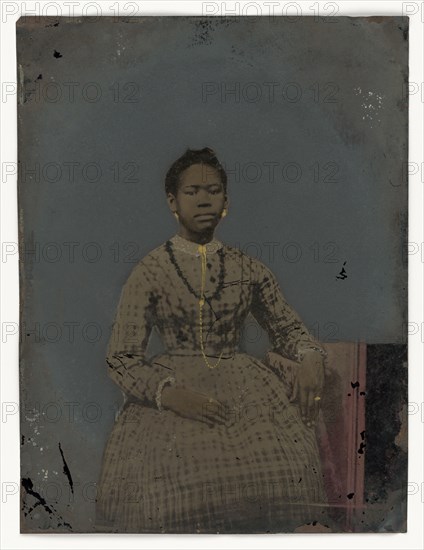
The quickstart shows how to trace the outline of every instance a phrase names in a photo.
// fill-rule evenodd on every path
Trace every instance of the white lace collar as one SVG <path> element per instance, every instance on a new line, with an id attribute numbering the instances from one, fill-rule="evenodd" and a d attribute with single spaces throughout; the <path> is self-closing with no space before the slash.
<path id="1" fill-rule="evenodd" d="M 177 249 L 192 255 L 199 256 L 200 254 L 198 248 L 199 244 L 192 241 L 186 239 L 182 237 L 177 234 L 175 234 L 170 240 Z M 223 245 L 220 241 L 214 238 L 209 242 L 205 244 L 206 248 L 206 254 L 213 254 L 217 252 Z"/>

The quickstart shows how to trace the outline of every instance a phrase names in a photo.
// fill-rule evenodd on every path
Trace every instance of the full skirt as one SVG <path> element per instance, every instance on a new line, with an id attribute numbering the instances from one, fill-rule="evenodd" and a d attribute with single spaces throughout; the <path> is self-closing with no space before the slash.
<path id="1" fill-rule="evenodd" d="M 226 424 L 210 427 L 205 423 L 184 418 L 168 410 L 159 410 L 128 400 L 115 423 L 104 452 L 102 469 L 97 489 L 96 516 L 96 530 L 102 532 L 135 533 L 243 533 L 291 532 L 307 523 L 326 523 L 326 499 L 315 431 L 302 422 L 297 405 L 290 402 L 284 380 L 258 359 L 242 352 L 222 361 L 216 369 L 208 368 L 200 354 L 179 355 L 161 354 L 151 361 L 173 368 L 177 385 L 211 396 L 222 404 L 226 415 Z M 209 363 L 214 364 L 218 358 L 209 357 Z"/>

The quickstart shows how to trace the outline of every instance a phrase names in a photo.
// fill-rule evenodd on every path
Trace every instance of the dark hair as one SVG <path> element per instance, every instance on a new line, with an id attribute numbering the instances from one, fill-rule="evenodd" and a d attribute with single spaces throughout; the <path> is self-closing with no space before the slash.
<path id="1" fill-rule="evenodd" d="M 214 150 L 207 147 L 200 150 L 187 149 L 184 154 L 173 163 L 166 174 L 165 183 L 165 192 L 176 195 L 178 188 L 180 175 L 186 169 L 195 164 L 205 164 L 213 168 L 219 173 L 224 189 L 225 195 L 227 190 L 227 174 L 219 161 Z"/>

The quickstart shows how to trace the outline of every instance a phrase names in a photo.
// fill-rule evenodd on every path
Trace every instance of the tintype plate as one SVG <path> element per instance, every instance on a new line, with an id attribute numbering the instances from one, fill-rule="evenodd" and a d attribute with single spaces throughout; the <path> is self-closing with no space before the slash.
<path id="1" fill-rule="evenodd" d="M 407 451 L 407 210 L 408 18 L 398 17 L 155 17 L 127 18 L 21 18 L 17 24 L 18 74 L 21 335 L 20 358 L 21 438 L 21 531 L 25 533 L 76 532 L 157 533 L 402 532 L 406 530 Z"/>

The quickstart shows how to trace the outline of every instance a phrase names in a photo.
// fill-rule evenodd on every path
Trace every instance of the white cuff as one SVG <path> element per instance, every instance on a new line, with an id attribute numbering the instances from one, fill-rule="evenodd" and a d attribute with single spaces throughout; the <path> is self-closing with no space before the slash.
<path id="1" fill-rule="evenodd" d="M 323 349 L 319 347 L 312 346 L 308 346 L 310 347 L 300 349 L 297 354 L 298 361 L 302 361 L 304 357 L 305 354 L 312 351 L 317 352 L 319 352 L 324 359 L 327 357 L 327 352 Z"/>
<path id="2" fill-rule="evenodd" d="M 169 376 L 162 380 L 161 380 L 159 384 L 156 392 L 156 396 L 155 400 L 156 400 L 157 409 L 162 412 L 162 402 L 161 400 L 162 396 L 162 392 L 165 385 L 169 384 L 173 385 L 175 383 L 175 379 L 173 376 Z"/>

